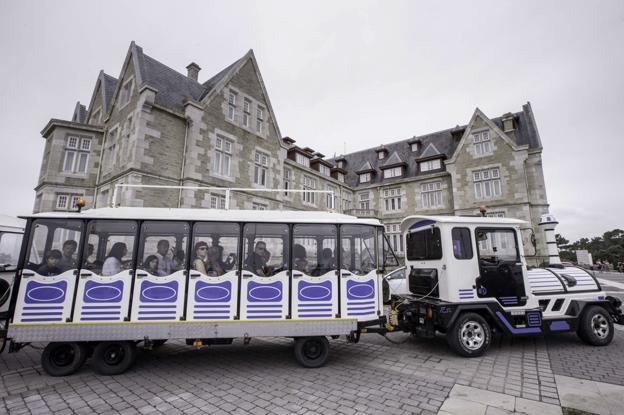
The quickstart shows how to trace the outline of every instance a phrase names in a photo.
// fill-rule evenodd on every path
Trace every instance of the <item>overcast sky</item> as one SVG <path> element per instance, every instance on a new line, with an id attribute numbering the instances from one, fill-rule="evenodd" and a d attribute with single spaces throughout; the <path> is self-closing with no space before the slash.
<path id="1" fill-rule="evenodd" d="M 91 2 L 2 1 L 0 11 L 0 213 L 15 215 L 31 212 L 44 144 L 40 132 L 50 118 L 70 119 L 77 99 L 88 105 L 100 68 L 118 78 L 130 41 L 135 40 L 147 54 L 181 72 L 191 60 L 201 65 L 200 82 L 205 80 L 253 48 L 282 133 L 329 156 L 437 131 L 468 122 L 476 106 L 492 117 L 521 110 L 522 104 L 531 101 L 544 148 L 543 161 L 549 204 L 561 223 L 558 230 L 570 239 L 599 235 L 616 227 L 624 228 L 624 127 L 624 1 L 566 1 L 377 2 L 355 1 L 192 2 L 118 1 Z"/>

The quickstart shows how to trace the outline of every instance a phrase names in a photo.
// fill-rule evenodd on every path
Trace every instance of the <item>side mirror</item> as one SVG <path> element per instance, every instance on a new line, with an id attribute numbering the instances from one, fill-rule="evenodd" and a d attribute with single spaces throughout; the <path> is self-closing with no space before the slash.
<path id="1" fill-rule="evenodd" d="M 6 280 L 0 279 L 0 307 L 4 305 L 8 300 L 10 296 L 11 287 L 9 283 Z"/>

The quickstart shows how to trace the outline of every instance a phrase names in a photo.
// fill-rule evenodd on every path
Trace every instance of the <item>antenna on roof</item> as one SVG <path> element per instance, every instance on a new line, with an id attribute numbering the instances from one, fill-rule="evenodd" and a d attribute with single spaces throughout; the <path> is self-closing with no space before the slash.
<path id="1" fill-rule="evenodd" d="M 346 149 L 346 141 L 344 141 L 343 144 L 343 154 L 347 154 Z"/>

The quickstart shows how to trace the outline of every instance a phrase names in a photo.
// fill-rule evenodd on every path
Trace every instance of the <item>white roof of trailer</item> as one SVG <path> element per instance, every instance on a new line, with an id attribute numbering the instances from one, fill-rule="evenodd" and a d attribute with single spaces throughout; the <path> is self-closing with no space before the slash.
<path id="1" fill-rule="evenodd" d="M 451 224 L 478 225 L 492 226 L 493 225 L 519 225 L 526 224 L 526 221 L 512 218 L 488 217 L 453 216 L 427 216 L 413 215 L 405 218 L 401 223 L 401 229 L 404 230 L 409 226 L 421 221 L 431 222 L 429 223 L 423 223 L 423 225 L 438 223 L 442 224 L 446 223 Z"/>
<path id="2" fill-rule="evenodd" d="M 0 214 L 0 231 L 9 232 L 24 232 L 25 222 L 23 219 L 18 219 L 18 218 L 2 214 Z"/>
<path id="3" fill-rule="evenodd" d="M 361 219 L 353 216 L 330 212 L 314 211 L 235 210 L 203 209 L 122 207 L 116 208 L 101 208 L 84 210 L 80 213 L 76 212 L 46 212 L 22 216 L 22 218 L 69 218 L 92 219 L 131 219 L 154 220 L 178 220 L 201 221 L 252 222 L 287 223 L 321 223 L 381 225 L 380 221 L 376 219 Z"/>

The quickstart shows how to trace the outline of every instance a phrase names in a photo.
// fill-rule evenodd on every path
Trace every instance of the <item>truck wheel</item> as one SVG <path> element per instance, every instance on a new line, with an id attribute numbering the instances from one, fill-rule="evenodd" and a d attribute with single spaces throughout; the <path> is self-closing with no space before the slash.
<path id="1" fill-rule="evenodd" d="M 329 343 L 326 337 L 321 336 L 317 337 L 303 337 L 295 339 L 294 351 L 296 359 L 303 367 L 310 368 L 316 368 L 324 365 L 329 355 Z"/>
<path id="2" fill-rule="evenodd" d="M 474 357 L 481 356 L 489 347 L 491 340 L 491 330 L 487 321 L 481 315 L 474 313 L 466 313 L 459 316 L 452 328 L 448 330 L 446 337 L 448 343 L 452 350 L 464 357 Z"/>
<path id="3" fill-rule="evenodd" d="M 134 362 L 136 358 L 136 343 L 127 341 L 120 341 L 118 342 L 103 342 L 98 344 L 95 348 L 93 353 L 92 362 L 95 371 L 100 374 L 105 375 L 116 375 L 125 372 Z"/>
<path id="4" fill-rule="evenodd" d="M 42 366 L 46 373 L 51 376 L 66 376 L 75 373 L 84 363 L 88 354 L 88 349 L 86 345 L 82 343 L 70 342 L 51 342 L 44 349 L 41 359 Z"/>
<path id="5" fill-rule="evenodd" d="M 603 307 L 594 305 L 586 308 L 581 315 L 577 332 L 578 336 L 585 342 L 591 345 L 598 346 L 605 346 L 611 343 L 614 335 L 614 330 L 613 323 L 609 314 Z"/>

